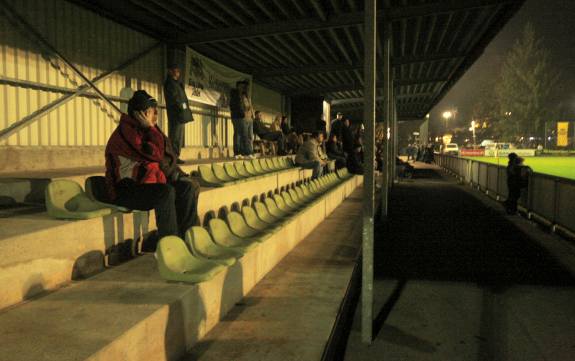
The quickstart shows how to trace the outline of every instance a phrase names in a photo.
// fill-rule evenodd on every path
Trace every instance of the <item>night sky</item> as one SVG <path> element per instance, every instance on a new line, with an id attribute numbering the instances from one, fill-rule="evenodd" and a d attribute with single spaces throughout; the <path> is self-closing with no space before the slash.
<path id="1" fill-rule="evenodd" d="M 441 114 L 446 110 L 456 108 L 458 112 L 458 118 L 471 120 L 471 111 L 472 101 L 478 92 L 479 84 L 489 78 L 493 79 L 497 77 L 506 53 L 520 36 L 526 23 L 530 22 L 534 25 L 536 33 L 542 36 L 550 51 L 553 63 L 561 69 L 562 74 L 560 87 L 564 89 L 562 93 L 568 103 L 572 105 L 574 119 L 569 120 L 575 120 L 575 0 L 527 0 L 524 5 L 495 38 L 486 49 L 484 53 L 435 108 L 430 113 L 432 129 L 442 122 Z"/>

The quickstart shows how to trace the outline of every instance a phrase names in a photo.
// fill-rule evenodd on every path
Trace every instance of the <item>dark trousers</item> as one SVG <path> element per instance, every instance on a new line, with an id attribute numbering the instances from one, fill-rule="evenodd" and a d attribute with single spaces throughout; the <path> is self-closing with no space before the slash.
<path id="1" fill-rule="evenodd" d="M 286 149 L 285 138 L 282 132 L 280 131 L 272 131 L 264 133 L 258 134 L 259 137 L 264 140 L 277 142 L 278 146 L 278 151 L 279 155 L 282 155 L 286 154 Z"/>
<path id="2" fill-rule="evenodd" d="M 243 118 L 232 118 L 233 134 L 233 149 L 234 155 L 242 155 L 242 145 L 243 123 Z"/>
<path id="3" fill-rule="evenodd" d="M 312 169 L 313 171 L 312 175 L 312 179 L 315 179 L 323 175 L 323 169 L 320 161 L 306 161 L 308 162 L 301 163 L 297 163 L 298 166 L 304 169 Z"/>
<path id="4" fill-rule="evenodd" d="M 517 205 L 518 201 L 521 196 L 521 189 L 519 186 L 513 185 L 508 185 L 508 196 L 506 201 L 504 202 L 507 213 L 514 214 L 517 212 Z"/>
<path id="5" fill-rule="evenodd" d="M 184 148 L 184 134 L 185 124 L 181 123 L 174 119 L 168 116 L 168 134 L 169 138 L 172 143 L 173 150 L 178 157 L 179 158 L 182 146 Z"/>
<path id="6" fill-rule="evenodd" d="M 346 167 L 346 160 L 345 156 L 341 155 L 328 154 L 328 158 L 332 160 L 335 160 L 335 163 L 336 169 L 340 169 Z"/>
<path id="7" fill-rule="evenodd" d="M 176 235 L 182 237 L 185 235 L 186 230 L 197 223 L 197 207 L 200 188 L 196 182 L 188 178 L 183 178 L 180 180 L 166 184 L 137 184 L 131 180 L 124 180 L 120 182 L 116 188 L 117 198 L 114 203 L 120 206 L 135 210 L 155 210 L 156 223 L 159 238 L 170 235 Z"/>

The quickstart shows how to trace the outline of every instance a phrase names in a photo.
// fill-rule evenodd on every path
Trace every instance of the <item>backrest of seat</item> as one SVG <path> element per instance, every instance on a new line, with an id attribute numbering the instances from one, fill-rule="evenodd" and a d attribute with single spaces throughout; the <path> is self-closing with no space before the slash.
<path id="1" fill-rule="evenodd" d="M 252 161 L 246 161 L 243 163 L 245 168 L 248 173 L 252 175 L 256 175 L 260 173 L 256 170 Z"/>
<path id="2" fill-rule="evenodd" d="M 193 226 L 187 230 L 185 234 L 185 241 L 191 250 L 193 254 L 200 257 L 209 254 L 210 247 L 210 243 L 212 243 L 211 237 L 205 228 L 198 226 Z"/>
<path id="3" fill-rule="evenodd" d="M 222 219 L 214 218 L 209 221 L 209 230 L 214 240 L 218 241 L 219 240 L 224 240 L 231 237 L 232 236 L 231 232 L 228 226 Z"/>
<path id="4" fill-rule="evenodd" d="M 238 173 L 233 163 L 225 163 L 224 165 L 224 169 L 228 176 L 229 176 L 232 178 L 238 179 L 242 177 L 238 174 Z"/>
<path id="5" fill-rule="evenodd" d="M 273 162 L 273 158 L 266 158 L 265 161 L 268 167 L 271 171 L 276 170 L 276 168 Z"/>
<path id="6" fill-rule="evenodd" d="M 85 182 L 84 188 L 87 196 L 92 200 L 107 203 L 111 202 L 108 196 L 106 178 L 102 176 L 91 176 L 86 179 Z"/>
<path id="7" fill-rule="evenodd" d="M 264 202 L 267 207 L 269 212 L 273 214 L 275 211 L 279 210 L 278 206 L 274 200 L 273 198 L 266 198 L 264 201 Z"/>
<path id="8" fill-rule="evenodd" d="M 244 219 L 240 213 L 236 212 L 229 212 L 226 218 L 228 225 L 232 232 L 236 234 L 241 234 L 244 230 L 245 232 L 247 224 Z"/>
<path id="9" fill-rule="evenodd" d="M 260 219 L 265 219 L 270 217 L 271 215 L 268 209 L 265 204 L 259 201 L 258 202 L 254 202 L 253 206 L 257 215 Z"/>
<path id="10" fill-rule="evenodd" d="M 259 165 L 262 170 L 262 171 L 267 173 L 271 171 L 270 170 L 265 159 L 263 158 L 259 159 L 256 159 L 256 160 L 259 164 Z"/>
<path id="11" fill-rule="evenodd" d="M 216 178 L 224 182 L 233 180 L 233 178 L 228 175 L 225 170 L 224 167 L 218 164 L 212 164 L 212 166 L 213 172 Z"/>
<path id="12" fill-rule="evenodd" d="M 200 175 L 201 179 L 205 181 L 211 183 L 221 183 L 222 181 L 217 178 L 215 176 L 211 166 L 205 165 L 200 165 L 198 168 Z"/>
<path id="13" fill-rule="evenodd" d="M 244 206 L 243 208 L 242 206 L 242 215 L 243 215 L 246 222 L 249 226 L 254 227 L 256 223 L 258 223 L 261 221 L 253 208 L 248 206 Z"/>
<path id="14" fill-rule="evenodd" d="M 278 208 L 282 209 L 286 209 L 289 208 L 282 196 L 278 194 L 276 194 L 272 197 L 275 202 Z"/>
<path id="15" fill-rule="evenodd" d="M 187 270 L 188 260 L 187 258 L 191 257 L 190 253 L 183 240 L 176 236 L 166 236 L 159 241 L 156 253 L 156 257 L 161 272 L 163 266 L 169 271 L 177 273 L 182 273 Z"/>
<path id="16" fill-rule="evenodd" d="M 253 159 L 251 162 L 252 165 L 255 170 L 258 174 L 264 173 L 265 172 L 261 165 L 259 161 L 259 159 Z"/>
<path id="17" fill-rule="evenodd" d="M 63 180 L 54 180 L 47 186 L 46 191 L 45 197 L 47 206 L 53 206 L 62 209 L 68 209 L 67 206 L 71 200 L 80 195 L 84 194 L 82 187 L 77 183 L 75 181 L 62 179 Z"/>
<path id="18" fill-rule="evenodd" d="M 234 162 L 234 165 L 236 169 L 236 171 L 240 176 L 247 177 L 251 176 L 249 172 L 247 170 L 243 162 Z"/>

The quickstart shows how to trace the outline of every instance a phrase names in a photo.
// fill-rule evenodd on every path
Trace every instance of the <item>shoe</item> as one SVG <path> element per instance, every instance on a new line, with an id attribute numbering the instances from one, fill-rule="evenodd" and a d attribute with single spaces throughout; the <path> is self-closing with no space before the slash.
<path id="1" fill-rule="evenodd" d="M 237 160 L 243 159 L 243 156 L 241 155 L 235 155 L 233 158 Z"/>
<path id="2" fill-rule="evenodd" d="M 247 156 L 248 157 L 251 159 L 255 159 L 258 157 L 254 154 L 249 154 L 251 155 Z"/>
<path id="3" fill-rule="evenodd" d="M 178 158 L 176 161 L 177 164 L 185 164 L 185 161 Z"/>

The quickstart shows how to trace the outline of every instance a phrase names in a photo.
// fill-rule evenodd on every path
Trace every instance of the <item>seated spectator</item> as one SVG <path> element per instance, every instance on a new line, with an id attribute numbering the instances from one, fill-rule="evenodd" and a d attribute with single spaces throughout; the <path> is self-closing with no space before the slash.
<path id="1" fill-rule="evenodd" d="M 287 154 L 285 150 L 285 139 L 281 131 L 273 131 L 264 124 L 261 118 L 261 114 L 260 110 L 255 112 L 254 127 L 254 132 L 260 139 L 264 140 L 277 142 L 278 146 L 278 155 L 283 155 Z"/>
<path id="2" fill-rule="evenodd" d="M 274 132 L 277 131 L 282 131 L 281 128 L 281 120 L 282 116 L 278 114 L 279 115 L 276 115 L 270 127 L 270 130 Z"/>
<path id="3" fill-rule="evenodd" d="M 122 114 L 120 122 L 108 141 L 105 153 L 107 186 L 110 200 L 114 204 L 136 210 L 155 210 L 156 223 L 159 237 L 174 235 L 183 237 L 186 230 L 197 223 L 197 208 L 200 186 L 177 166 L 177 156 L 172 149 L 171 143 L 157 126 L 157 101 L 143 90 L 138 90 L 128 102 L 128 114 Z"/>
<path id="4" fill-rule="evenodd" d="M 286 140 L 286 151 L 290 154 L 295 154 L 303 143 L 304 142 L 300 142 L 300 138 L 296 132 L 295 128 L 292 128 L 288 133 Z"/>
<path id="5" fill-rule="evenodd" d="M 311 138 L 304 143 L 299 149 L 295 158 L 295 164 L 305 169 L 313 169 L 312 179 L 318 178 L 322 175 L 323 167 L 328 163 L 320 158 L 320 153 L 319 149 L 320 145 L 323 140 L 323 133 L 315 131 L 317 132 L 313 132 Z"/>
<path id="6" fill-rule="evenodd" d="M 326 145 L 326 149 L 327 155 L 329 159 L 335 160 L 336 164 L 336 169 L 342 168 L 346 166 L 346 158 L 341 145 L 338 141 L 336 134 L 332 133 Z"/>

